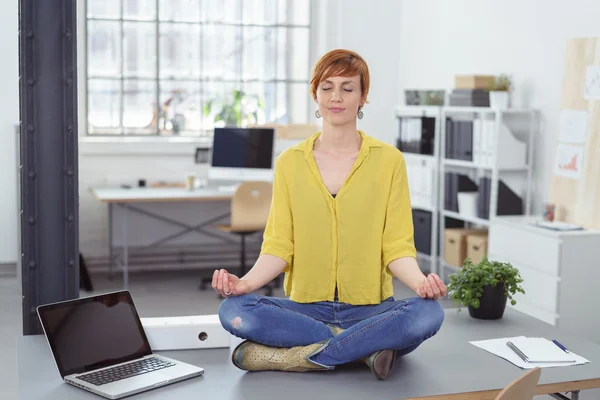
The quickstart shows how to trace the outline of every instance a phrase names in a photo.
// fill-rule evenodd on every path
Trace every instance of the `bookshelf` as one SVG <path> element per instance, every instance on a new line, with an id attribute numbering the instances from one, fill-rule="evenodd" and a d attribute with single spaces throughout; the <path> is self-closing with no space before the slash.
<path id="1" fill-rule="evenodd" d="M 439 193 L 440 147 L 441 107 L 437 106 L 400 106 L 395 109 L 395 115 L 399 122 L 399 140 L 406 139 L 406 142 L 420 141 L 422 137 L 418 131 L 423 125 L 417 122 L 413 127 L 403 121 L 416 121 L 423 118 L 433 119 L 433 131 L 431 135 L 433 139 L 427 149 L 429 154 L 416 153 L 413 149 L 404 149 L 400 143 L 396 144 L 403 152 L 405 158 L 410 189 L 414 223 L 429 226 L 429 237 L 420 237 L 417 230 L 415 240 L 417 247 L 419 264 L 425 272 L 436 272 L 438 260 L 437 252 L 439 236 L 437 234 L 440 215 L 438 203 Z M 411 132 L 412 127 L 417 128 Z"/>
<path id="2" fill-rule="evenodd" d="M 408 124 L 400 122 L 398 146 L 406 158 L 414 220 L 422 211 L 430 214 L 430 244 L 425 252 L 418 250 L 420 264 L 424 271 L 435 272 L 447 282 L 448 276 L 459 268 L 444 261 L 444 231 L 450 227 L 478 228 L 487 229 L 491 219 L 498 215 L 529 215 L 531 210 L 533 150 L 537 118 L 537 111 L 527 109 L 512 109 L 500 110 L 484 107 L 412 106 L 400 106 L 395 109 L 395 116 L 400 120 L 423 117 L 435 118 L 432 155 L 414 154 L 413 148 L 403 149 L 400 142 Z M 424 200 L 420 185 L 424 173 L 432 176 L 429 202 Z M 415 241 L 418 246 L 419 230 L 424 228 L 415 220 Z M 471 207 L 468 212 L 458 207 L 459 201 L 462 206 L 476 204 L 475 208 Z M 428 172 L 414 172 L 414 165 L 419 166 Z M 465 202 L 470 197 L 471 203 Z"/>

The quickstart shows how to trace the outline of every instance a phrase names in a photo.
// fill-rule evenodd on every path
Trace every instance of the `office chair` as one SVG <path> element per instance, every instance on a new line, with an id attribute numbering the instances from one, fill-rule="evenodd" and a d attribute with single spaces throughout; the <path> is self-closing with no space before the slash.
<path id="1" fill-rule="evenodd" d="M 499 393 L 495 400 L 532 400 L 534 396 L 541 373 L 541 369 L 538 367 L 532 369 L 513 381 Z"/>
<path id="2" fill-rule="evenodd" d="M 270 209 L 272 196 L 272 184 L 268 182 L 252 181 L 248 181 L 240 184 L 232 197 L 231 203 L 230 220 L 230 224 L 224 225 L 216 225 L 216 228 L 222 231 L 240 236 L 240 267 L 238 276 L 241 277 L 246 274 L 246 237 L 250 235 L 264 230 L 268 217 Z M 212 281 L 212 275 L 202 279 L 200 289 L 205 290 Z M 272 295 L 273 288 L 269 283 L 265 288 L 268 296 Z M 274 280 L 275 285 L 279 282 L 279 277 Z"/>

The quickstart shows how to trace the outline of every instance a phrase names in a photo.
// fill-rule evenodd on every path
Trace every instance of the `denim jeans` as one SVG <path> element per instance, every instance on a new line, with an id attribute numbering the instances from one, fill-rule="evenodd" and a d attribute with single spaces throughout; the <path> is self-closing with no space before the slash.
<path id="1" fill-rule="evenodd" d="M 298 303 L 288 299 L 250 294 L 226 298 L 220 305 L 219 316 L 222 326 L 230 333 L 240 338 L 275 347 L 286 347 L 303 346 L 323 341 L 328 341 L 326 346 L 308 359 L 328 368 L 358 360 L 380 350 L 395 349 L 398 356 L 406 355 L 439 331 L 444 319 L 444 312 L 438 301 L 417 297 L 396 301 L 392 296 L 376 305 L 364 305 L 358 306 L 337 302 Z M 345 329 L 341 334 L 334 335 L 329 325 Z"/>

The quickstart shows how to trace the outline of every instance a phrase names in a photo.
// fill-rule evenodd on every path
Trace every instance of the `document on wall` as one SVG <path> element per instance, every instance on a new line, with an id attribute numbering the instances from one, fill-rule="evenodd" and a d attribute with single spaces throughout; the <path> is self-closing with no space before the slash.
<path id="1" fill-rule="evenodd" d="M 585 364 L 591 362 L 585 358 L 570 351 L 566 352 L 562 350 L 551 341 L 544 338 L 538 338 L 519 336 L 515 337 L 502 338 L 478 341 L 470 341 L 471 344 L 508 361 L 517 366 L 524 369 L 555 367 L 561 367 Z M 526 361 L 521 357 L 525 357 Z"/>
<path id="2" fill-rule="evenodd" d="M 600 66 L 588 66 L 586 69 L 585 79 L 584 86 L 584 91 L 583 95 L 586 100 L 600 100 Z"/>
<path id="3" fill-rule="evenodd" d="M 573 179 L 580 179 L 581 177 L 583 162 L 583 157 L 584 147 L 582 146 L 558 143 L 556 149 L 556 153 L 554 161 L 554 175 L 561 176 Z"/>
<path id="4" fill-rule="evenodd" d="M 589 111 L 585 110 L 579 110 L 565 109 L 561 111 L 559 125 L 559 142 L 578 144 L 585 144 L 587 136 Z"/>

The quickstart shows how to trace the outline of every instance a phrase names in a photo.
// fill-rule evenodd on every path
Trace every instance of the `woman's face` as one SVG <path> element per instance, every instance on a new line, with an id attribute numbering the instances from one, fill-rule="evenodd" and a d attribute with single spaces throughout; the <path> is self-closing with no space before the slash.
<path id="1" fill-rule="evenodd" d="M 344 125 L 355 121 L 359 108 L 363 106 L 362 92 L 360 84 L 360 75 L 349 77 L 330 77 L 319 84 L 317 91 L 317 102 L 320 113 L 324 121 L 332 125 Z"/>

